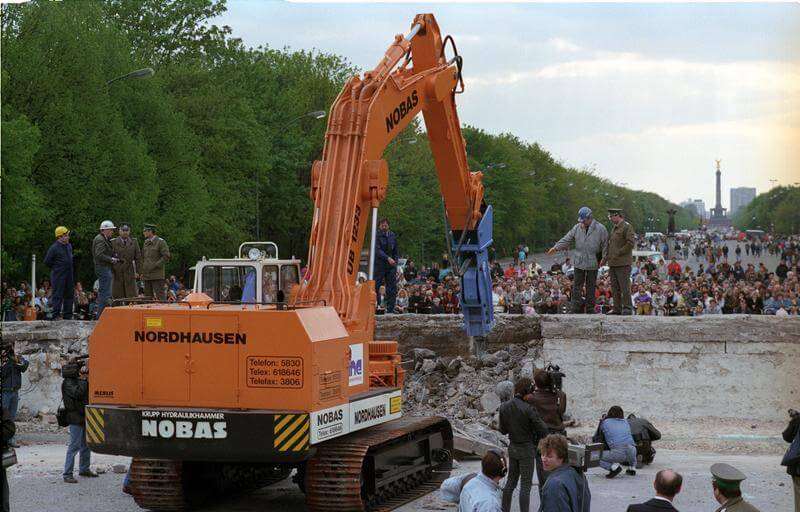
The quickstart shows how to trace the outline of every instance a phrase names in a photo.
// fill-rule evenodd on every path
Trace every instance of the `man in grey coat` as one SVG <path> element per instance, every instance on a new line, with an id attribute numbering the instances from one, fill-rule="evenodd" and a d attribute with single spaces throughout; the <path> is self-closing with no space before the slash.
<path id="1" fill-rule="evenodd" d="M 574 275 L 571 301 L 572 305 L 572 313 L 581 313 L 583 308 L 582 299 L 585 284 L 585 295 L 586 313 L 591 314 L 595 312 L 595 288 L 599 262 L 606 259 L 607 251 L 608 232 L 604 225 L 594 220 L 591 209 L 584 206 L 578 211 L 578 223 L 546 253 L 552 256 L 556 251 L 568 249 L 571 243 L 575 242 L 574 261 Z"/>

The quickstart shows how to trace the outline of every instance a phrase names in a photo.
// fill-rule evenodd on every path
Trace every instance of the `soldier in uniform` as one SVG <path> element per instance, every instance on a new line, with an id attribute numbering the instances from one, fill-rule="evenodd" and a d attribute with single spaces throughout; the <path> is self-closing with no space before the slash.
<path id="1" fill-rule="evenodd" d="M 121 261 L 114 266 L 114 275 L 112 296 L 116 299 L 121 298 L 134 298 L 138 296 L 137 273 L 141 271 L 142 265 L 142 254 L 138 240 L 130 237 L 130 225 L 127 223 L 121 223 L 119 230 L 119 236 L 111 240 L 114 250 Z"/>
<path id="2" fill-rule="evenodd" d="M 743 473 L 731 465 L 723 463 L 718 463 L 711 466 L 712 482 L 714 497 L 721 505 L 715 512 L 760 512 L 757 508 L 745 501 L 742 497 L 742 493 L 740 489 L 740 482 L 747 478 Z"/>
<path id="3" fill-rule="evenodd" d="M 144 224 L 144 235 L 145 239 L 142 251 L 142 267 L 141 272 L 144 283 L 144 296 L 147 298 L 154 298 L 158 300 L 166 300 L 166 296 L 164 292 L 165 272 L 165 265 L 171 256 L 166 241 L 156 235 L 156 225 L 150 224 Z"/>
<path id="4" fill-rule="evenodd" d="M 621 209 L 610 208 L 609 213 L 609 219 L 613 225 L 608 238 L 607 261 L 612 288 L 613 310 L 608 314 L 617 315 L 632 315 L 632 309 L 630 274 L 633 260 L 632 253 L 634 246 L 634 229 L 623 217 Z"/>

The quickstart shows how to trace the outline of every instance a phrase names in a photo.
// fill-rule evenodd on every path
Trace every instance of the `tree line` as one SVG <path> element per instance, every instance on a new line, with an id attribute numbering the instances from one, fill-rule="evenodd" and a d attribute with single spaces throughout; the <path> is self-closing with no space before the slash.
<path id="1" fill-rule="evenodd" d="M 734 215 L 733 221 L 735 227 L 741 230 L 756 229 L 783 234 L 796 234 L 800 228 L 800 186 L 779 186 L 761 194 Z"/>
<path id="2" fill-rule="evenodd" d="M 359 71 L 342 56 L 318 51 L 246 47 L 229 29 L 212 23 L 226 8 L 224 0 L 106 0 L 99 2 L 35 2 L 2 6 L 2 275 L 11 279 L 28 274 L 30 253 L 42 255 L 53 240 L 54 226 L 65 225 L 74 231 L 73 243 L 81 277 L 93 279 L 90 243 L 102 219 L 131 223 L 136 234 L 145 222 L 157 224 L 173 253 L 169 271 L 180 273 L 202 257 L 231 257 L 241 242 L 259 237 L 277 242 L 283 255 L 306 256 L 312 206 L 308 193 L 311 163 L 321 155 L 326 122 L 307 114 L 328 108 L 347 79 Z M 621 188 L 589 171 L 565 167 L 537 144 L 527 143 L 511 134 L 491 135 L 475 127 L 464 127 L 471 169 L 485 171 L 486 198 L 495 208 L 495 243 L 499 254 L 509 254 L 518 242 L 538 249 L 552 243 L 574 223 L 577 209 L 586 204 L 602 215 L 608 206 L 622 207 L 638 230 L 666 230 L 668 201 L 655 194 Z M 390 189 L 380 213 L 392 219 L 392 229 L 399 234 L 402 252 L 420 261 L 437 260 L 444 251 L 444 218 L 430 148 L 419 122 L 412 123 L 384 152 L 390 169 Z M 146 66 L 157 70 L 152 78 L 111 80 Z M 688 211 L 678 207 L 677 225 L 684 228 L 695 224 Z M 376 60 L 384 49 L 376 47 Z"/>

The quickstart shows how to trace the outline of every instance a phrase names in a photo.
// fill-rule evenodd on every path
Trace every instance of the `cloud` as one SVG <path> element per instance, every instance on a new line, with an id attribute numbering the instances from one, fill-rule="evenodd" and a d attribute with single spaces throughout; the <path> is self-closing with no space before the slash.
<path id="1" fill-rule="evenodd" d="M 583 51 L 582 47 L 566 39 L 558 37 L 556 37 L 547 40 L 545 44 L 549 48 L 559 52 L 571 53 Z"/>

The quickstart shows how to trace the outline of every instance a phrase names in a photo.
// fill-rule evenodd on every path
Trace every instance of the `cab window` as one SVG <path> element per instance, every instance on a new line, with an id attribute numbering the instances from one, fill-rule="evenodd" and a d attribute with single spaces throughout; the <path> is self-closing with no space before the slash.
<path id="1" fill-rule="evenodd" d="M 292 286 L 299 283 L 299 279 L 298 270 L 296 265 L 283 265 L 281 268 L 281 272 L 280 289 L 286 293 L 290 291 Z"/>
<path id="2" fill-rule="evenodd" d="M 268 303 L 277 302 L 279 301 L 278 292 L 278 269 L 276 265 L 264 265 L 262 272 L 262 302 Z"/>
<path id="3" fill-rule="evenodd" d="M 237 302 L 242 301 L 253 302 L 255 297 L 255 279 L 256 271 L 254 266 L 205 266 L 202 271 L 202 281 L 201 286 L 202 292 L 218 302 Z"/>

